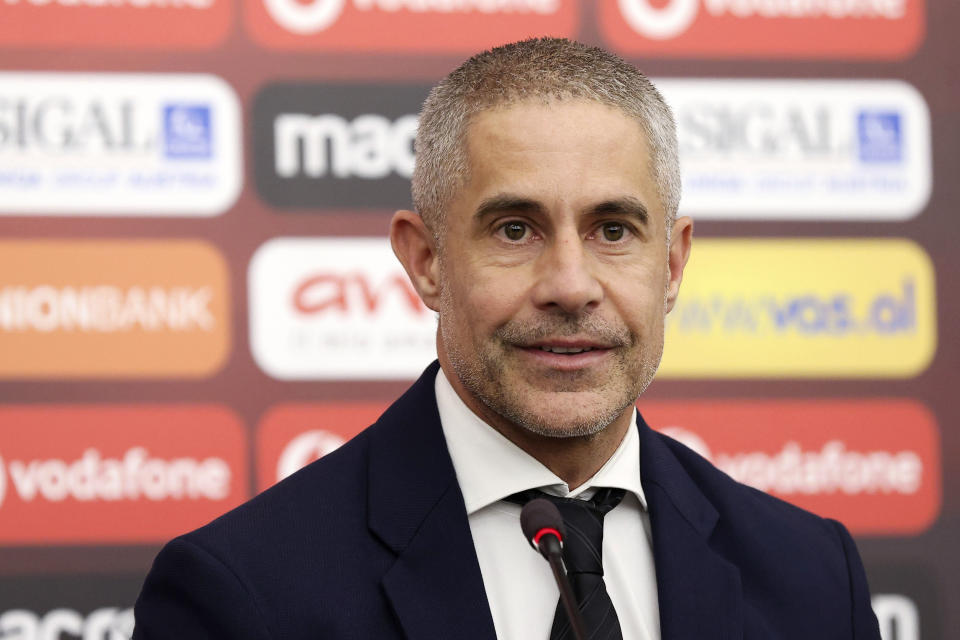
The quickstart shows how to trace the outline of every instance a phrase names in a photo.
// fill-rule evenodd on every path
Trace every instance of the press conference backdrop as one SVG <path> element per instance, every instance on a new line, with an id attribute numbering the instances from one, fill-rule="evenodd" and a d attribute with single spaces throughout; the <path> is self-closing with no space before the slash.
<path id="1" fill-rule="evenodd" d="M 696 241 L 678 305 L 670 316 L 661 374 L 639 403 L 648 421 L 692 446 L 737 479 L 848 525 L 862 550 L 885 640 L 952 639 L 960 624 L 960 502 L 957 315 L 960 108 L 959 3 L 947 0 L 293 0 L 0 0 L 0 636 L 23 638 L 118 638 L 130 631 L 134 598 L 151 560 L 164 540 L 200 525 L 344 442 L 376 417 L 434 357 L 435 317 L 419 302 L 384 238 L 392 210 L 408 206 L 417 111 L 428 87 L 477 49 L 532 35 L 566 35 L 615 50 L 657 80 L 678 119 L 684 188 L 681 212 L 696 218 Z"/>

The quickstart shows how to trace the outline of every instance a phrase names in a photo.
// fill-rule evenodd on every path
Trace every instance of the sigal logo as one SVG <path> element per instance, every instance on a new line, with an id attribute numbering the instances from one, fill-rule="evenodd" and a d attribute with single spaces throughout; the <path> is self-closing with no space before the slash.
<path id="1" fill-rule="evenodd" d="M 607 35 L 617 48 L 630 53 L 677 55 L 818 57 L 837 56 L 889 58 L 905 56 L 918 45 L 924 30 L 924 0 L 604 0 L 600 10 L 600 22 Z M 884 37 L 886 42 L 876 42 L 877 37 Z"/>
<path id="2" fill-rule="evenodd" d="M 264 415 L 257 428 L 257 484 L 259 490 L 264 490 L 314 461 L 335 450 L 366 427 L 374 423 L 390 403 L 379 403 L 329 403 L 283 404 L 273 407 Z"/>
<path id="3" fill-rule="evenodd" d="M 930 120 L 925 99 L 911 86 L 900 81 L 770 80 L 717 79 L 693 80 L 665 79 L 656 82 L 676 114 L 684 189 L 683 212 L 702 218 L 776 219 L 901 220 L 917 216 L 928 203 L 932 187 Z"/>
<path id="4" fill-rule="evenodd" d="M 308 211 L 318 208 L 394 208 L 410 200 L 409 180 L 414 168 L 413 143 L 417 126 L 417 113 L 429 87 L 416 86 L 275 84 L 265 87 L 254 100 L 253 110 L 255 175 L 258 192 L 271 205 Z"/>
<path id="5" fill-rule="evenodd" d="M 683 292 L 666 321 L 664 355 L 659 374 L 669 377 L 910 377 L 924 370 L 932 359 L 937 341 L 934 271 L 926 252 L 910 241 L 893 239 L 709 239 L 699 241 L 684 275 Z"/>
<path id="6" fill-rule="evenodd" d="M 238 100 L 230 87 L 217 77 L 204 75 L 128 74 L 0 73 L 0 215 L 53 215 L 214 216 L 226 210 L 238 196 L 241 182 L 240 115 Z"/>
<path id="7" fill-rule="evenodd" d="M 435 356 L 435 321 L 433 315 L 421 302 L 385 238 L 278 238 L 261 245 L 251 261 L 248 274 L 250 309 L 250 342 L 255 361 L 268 375 L 280 379 L 413 379 Z"/>
<path id="8" fill-rule="evenodd" d="M 0 408 L 0 451 L 3 455 L 2 475 L 7 488 L 0 509 L 0 541 L 11 543 L 68 542 L 149 542 L 163 540 L 201 524 L 241 502 L 246 493 L 245 434 L 237 418 L 225 408 L 201 406 L 95 407 L 11 407 Z M 54 520 L 63 526 L 48 527 Z"/>
<path id="9" fill-rule="evenodd" d="M 458 2 L 410 0 L 245 0 L 247 27 L 258 42 L 270 47 L 339 50 L 471 52 L 538 33 L 571 36 L 575 33 L 579 6 L 575 0 L 467 0 Z"/>
<path id="10" fill-rule="evenodd" d="M 639 406 L 646 420 L 659 430 L 685 444 L 733 478 L 826 517 L 838 518 L 856 534 L 891 535 L 912 535 L 927 529 L 939 515 L 941 491 L 939 430 L 931 414 L 920 404 L 904 400 L 781 401 L 671 402 L 641 402 Z"/>
<path id="11" fill-rule="evenodd" d="M 0 23 L 0 44 L 7 46 L 47 47 L 58 46 L 104 49 L 151 49 L 162 48 L 193 49 L 210 48 L 220 43 L 227 34 L 233 15 L 233 0 L 0 0 L 4 18 Z"/>
<path id="12" fill-rule="evenodd" d="M 226 263 L 215 248 L 198 241 L 128 241 L 26 240 L 0 242 L 0 378 L 194 377 L 211 375 L 226 359 L 230 340 L 229 306 Z"/>

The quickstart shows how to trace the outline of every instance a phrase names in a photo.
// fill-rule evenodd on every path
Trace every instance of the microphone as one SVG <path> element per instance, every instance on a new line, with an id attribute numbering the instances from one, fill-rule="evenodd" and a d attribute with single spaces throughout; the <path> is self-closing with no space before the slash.
<path id="1" fill-rule="evenodd" d="M 534 549 L 538 551 L 549 563 L 560 592 L 560 597 L 571 625 L 575 640 L 583 640 L 587 638 L 582 617 L 571 588 L 562 559 L 562 546 L 565 533 L 563 519 L 555 504 L 544 498 L 535 498 L 524 505 L 520 515 L 521 528 L 525 537 Z"/>

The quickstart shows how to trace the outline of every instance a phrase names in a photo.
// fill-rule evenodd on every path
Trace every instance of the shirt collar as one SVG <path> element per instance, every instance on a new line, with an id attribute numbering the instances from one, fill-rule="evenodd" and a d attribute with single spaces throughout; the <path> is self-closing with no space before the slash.
<path id="1" fill-rule="evenodd" d="M 567 484 L 542 464 L 483 421 L 464 403 L 440 369 L 435 379 L 435 390 L 438 410 L 444 435 L 464 500 L 468 515 L 517 492 L 533 488 L 540 488 L 551 494 L 567 497 L 591 496 L 595 488 L 604 487 L 620 488 L 635 494 L 645 510 L 647 506 L 640 479 L 639 436 L 636 423 L 636 410 L 631 417 L 631 423 L 626 436 L 613 454 L 594 476 L 571 493 Z"/>

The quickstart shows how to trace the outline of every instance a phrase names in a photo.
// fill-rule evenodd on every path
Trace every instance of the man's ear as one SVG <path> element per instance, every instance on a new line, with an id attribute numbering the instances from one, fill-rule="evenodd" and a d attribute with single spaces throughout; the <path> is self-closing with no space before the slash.
<path id="1" fill-rule="evenodd" d="M 439 256 L 434 237 L 420 216 L 413 211 L 401 210 L 395 213 L 390 224 L 390 240 L 394 252 L 406 271 L 414 287 L 426 306 L 435 311 L 439 311 Z"/>
<path id="2" fill-rule="evenodd" d="M 666 312 L 671 311 L 678 296 L 684 270 L 690 255 L 692 241 L 693 223 L 692 218 L 684 216 L 677 219 L 673 225 L 670 244 L 668 248 L 668 261 L 669 271 L 666 300 Z"/>

